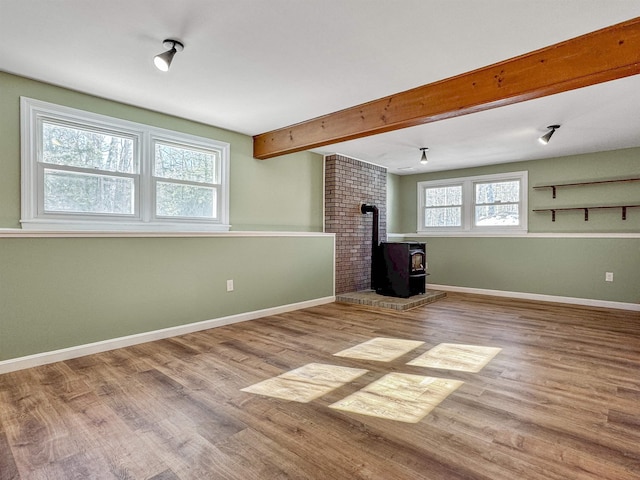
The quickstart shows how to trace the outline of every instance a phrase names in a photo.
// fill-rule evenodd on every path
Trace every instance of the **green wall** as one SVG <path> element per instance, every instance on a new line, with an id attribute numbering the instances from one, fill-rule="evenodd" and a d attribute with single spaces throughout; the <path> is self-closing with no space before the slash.
<path id="1" fill-rule="evenodd" d="M 429 272 L 428 282 L 433 284 L 579 298 L 630 303 L 640 303 L 640 239 L 613 238 L 609 239 L 577 238 L 422 238 L 427 243 Z M 614 282 L 605 282 L 605 272 L 614 272 Z"/>
<path id="2" fill-rule="evenodd" d="M 323 169 L 321 156 L 310 152 L 303 152 L 266 161 L 255 160 L 252 156 L 252 137 L 195 122 L 103 99 L 0 72 L 0 228 L 20 228 L 20 160 L 19 97 L 23 96 L 159 127 L 229 142 L 231 146 L 230 173 L 230 218 L 233 230 L 308 231 L 321 232 L 323 223 L 322 186 Z"/>
<path id="3" fill-rule="evenodd" d="M 404 234 L 403 238 L 426 241 L 428 250 L 429 282 L 433 284 L 631 303 L 640 303 L 640 208 L 628 209 L 627 220 L 622 221 L 620 210 L 592 210 L 586 223 L 582 211 L 557 213 L 556 221 L 552 222 L 550 213 L 533 213 L 533 209 L 568 206 L 629 203 L 640 204 L 640 182 L 557 189 L 557 199 L 552 198 L 551 190 L 534 190 L 533 186 L 540 185 L 640 176 L 640 148 L 622 150 L 506 164 L 401 177 L 392 201 L 402 206 L 399 220 L 393 223 L 393 233 Z M 521 237 L 437 237 L 416 235 L 417 213 L 417 183 L 421 181 L 516 171 L 529 171 L 529 235 Z M 604 282 L 605 272 L 614 272 L 614 282 Z"/>
<path id="4" fill-rule="evenodd" d="M 397 228 L 394 233 L 415 233 L 417 226 L 417 183 L 423 181 L 519 171 L 528 171 L 529 195 L 529 223 L 528 228 L 530 233 L 557 233 L 630 232 L 640 233 L 640 209 L 628 209 L 628 221 L 621 221 L 619 211 L 597 210 L 590 211 L 590 222 L 584 222 L 584 215 L 580 212 L 559 213 L 556 222 L 551 222 L 550 213 L 533 213 L 532 209 L 541 209 L 553 206 L 569 206 L 607 204 L 630 201 L 640 203 L 640 182 L 557 189 L 557 199 L 552 199 L 551 190 L 533 190 L 534 186 L 554 183 L 564 183 L 590 181 L 606 178 L 640 177 L 640 148 L 628 149 L 523 162 L 501 164 L 484 167 L 437 172 L 430 174 L 400 176 L 400 185 L 393 200 L 403 206 L 400 220 L 394 224 Z"/>
<path id="5" fill-rule="evenodd" d="M 233 231 L 263 231 L 260 236 L 245 236 L 240 233 L 205 237 L 121 238 L 14 238 L 0 231 L 0 361 L 32 354 L 174 326 L 333 296 L 333 237 L 322 234 L 322 156 L 305 152 L 265 161 L 252 159 L 252 139 L 247 136 L 179 118 L 118 103 L 0 72 L 0 229 L 20 228 L 20 166 L 19 97 L 24 96 L 160 127 L 225 141 L 231 144 L 230 175 L 230 219 Z M 235 292 L 226 292 L 226 279 L 234 279 Z M 282 237 L 278 232 L 311 232 Z"/>
<path id="6" fill-rule="evenodd" d="M 315 299 L 333 295 L 333 240 L 328 237 L 299 237 L 159 238 L 38 238 L 0 239 L 0 304 L 2 308 L 0 323 L 0 360 L 123 336 Z M 234 279 L 234 292 L 226 292 L 226 279 Z"/>
<path id="7" fill-rule="evenodd" d="M 402 202 L 397 200 L 398 196 L 401 191 L 401 176 L 387 173 L 387 216 L 386 214 L 387 222 L 387 232 L 398 232 L 402 231 L 400 228 L 402 217 L 403 207 Z"/>

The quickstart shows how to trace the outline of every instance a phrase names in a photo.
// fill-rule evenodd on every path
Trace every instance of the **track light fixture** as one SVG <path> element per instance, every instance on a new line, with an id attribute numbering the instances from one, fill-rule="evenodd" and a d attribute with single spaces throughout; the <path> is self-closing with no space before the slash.
<path id="1" fill-rule="evenodd" d="M 538 139 L 540 143 L 544 145 L 548 144 L 549 141 L 551 137 L 552 137 L 556 130 L 560 128 L 560 125 L 555 124 L 557 125 L 551 125 L 547 127 L 549 131 Z"/>
<path id="2" fill-rule="evenodd" d="M 427 155 L 426 157 L 426 152 L 428 149 L 427 147 L 423 147 L 419 149 L 422 151 L 421 159 L 420 157 L 420 162 L 422 165 L 426 165 L 428 162 Z"/>
<path id="3" fill-rule="evenodd" d="M 155 56 L 154 61 L 155 66 L 160 70 L 164 72 L 168 71 L 174 56 L 176 52 L 184 50 L 184 45 L 180 42 L 176 40 L 172 39 L 165 39 L 163 42 L 163 46 L 170 49 Z"/>

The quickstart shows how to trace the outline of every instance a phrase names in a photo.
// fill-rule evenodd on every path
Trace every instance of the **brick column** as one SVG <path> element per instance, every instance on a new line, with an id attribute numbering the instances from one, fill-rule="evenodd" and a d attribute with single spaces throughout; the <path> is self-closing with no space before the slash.
<path id="1" fill-rule="evenodd" d="M 359 209 L 362 203 L 376 205 L 379 211 L 379 241 L 386 241 L 386 169 L 384 168 L 339 155 L 325 156 L 325 232 L 336 234 L 336 294 L 346 293 L 370 289 L 371 275 L 371 260 L 372 214 L 363 215 Z"/>

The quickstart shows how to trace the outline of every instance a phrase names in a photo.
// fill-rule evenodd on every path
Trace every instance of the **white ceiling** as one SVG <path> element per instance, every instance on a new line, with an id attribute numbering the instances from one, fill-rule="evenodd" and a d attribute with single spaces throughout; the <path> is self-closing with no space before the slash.
<path id="1" fill-rule="evenodd" d="M 203 122 L 252 136 L 468 71 L 639 16 L 640 0 L 187 0 L 0 0 L 0 70 L 29 77 L 118 101 Z M 388 167 L 391 173 L 406 174 L 640 146 L 640 74 L 625 79 L 453 119 L 316 149 L 319 153 L 339 153 Z M 154 69 L 152 57 L 163 51 L 162 39 L 175 38 L 185 43 L 185 50 L 177 54 L 168 74 Z M 536 140 L 550 123 L 563 125 L 544 148 Z M 420 146 L 429 147 L 429 163 L 425 168 L 418 163 Z"/>

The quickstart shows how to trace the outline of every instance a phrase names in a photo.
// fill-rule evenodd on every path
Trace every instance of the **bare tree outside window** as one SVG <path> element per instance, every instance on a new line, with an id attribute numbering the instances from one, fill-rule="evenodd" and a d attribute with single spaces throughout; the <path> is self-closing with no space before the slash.
<path id="1" fill-rule="evenodd" d="M 20 97 L 22 157 L 21 224 L 24 229 L 120 231 L 229 231 L 229 177 L 230 143 L 67 107 L 25 97 Z"/>
<path id="2" fill-rule="evenodd" d="M 44 207 L 46 212 L 67 212 L 130 215 L 134 213 L 134 180 L 129 176 L 117 176 L 118 173 L 137 174 L 138 170 L 134 148 L 134 139 L 92 131 L 74 126 L 42 122 L 42 163 L 48 166 L 44 170 Z M 64 169 L 70 166 L 74 169 Z"/>
<path id="3" fill-rule="evenodd" d="M 527 193 L 528 171 L 512 172 L 418 182 L 418 233 L 452 235 L 476 234 L 481 235 L 500 234 L 522 234 L 527 232 Z"/>
<path id="4" fill-rule="evenodd" d="M 482 226 L 513 225 L 519 225 L 520 182 L 516 180 L 512 181 L 485 183 L 479 183 L 475 184 L 475 224 Z"/>
<path id="5" fill-rule="evenodd" d="M 217 191 L 216 186 L 218 174 L 218 156 L 215 152 L 156 142 L 155 147 L 154 176 L 173 181 L 156 181 L 156 212 L 158 216 L 200 218 L 215 218 L 217 214 Z"/>
<path id="6" fill-rule="evenodd" d="M 425 189 L 425 226 L 430 227 L 454 227 L 461 226 L 462 222 L 462 185 L 456 185 L 454 186 L 435 187 Z"/>

